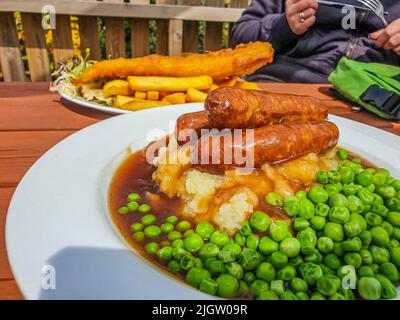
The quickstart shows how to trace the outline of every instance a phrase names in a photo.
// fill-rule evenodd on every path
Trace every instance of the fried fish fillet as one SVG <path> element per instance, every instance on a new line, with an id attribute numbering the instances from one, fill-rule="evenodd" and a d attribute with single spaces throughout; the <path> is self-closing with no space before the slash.
<path id="1" fill-rule="evenodd" d="M 126 59 L 122 58 L 101 61 L 95 64 L 84 73 L 79 79 L 75 80 L 75 84 L 86 83 L 92 82 L 100 78 L 126 78 L 129 76 L 158 76 L 187 77 L 205 75 L 211 76 L 215 82 L 219 82 L 234 76 L 238 76 L 252 73 L 261 67 L 273 61 L 273 55 L 274 51 L 271 44 L 266 42 L 255 42 L 251 43 L 238 45 L 235 49 L 225 49 L 218 51 L 201 54 L 193 54 L 185 56 L 171 56 L 151 55 L 143 57 Z"/>

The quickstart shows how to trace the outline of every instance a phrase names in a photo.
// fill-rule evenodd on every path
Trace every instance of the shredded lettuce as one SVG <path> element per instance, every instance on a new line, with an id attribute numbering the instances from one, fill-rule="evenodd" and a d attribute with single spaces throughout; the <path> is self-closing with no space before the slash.
<path id="1" fill-rule="evenodd" d="M 60 66 L 52 75 L 55 79 L 50 86 L 50 91 L 64 93 L 74 98 L 81 97 L 89 101 L 93 101 L 101 104 L 110 105 L 112 104 L 112 99 L 104 96 L 102 89 L 103 82 L 101 81 L 89 84 L 77 86 L 73 84 L 73 80 L 77 79 L 97 61 L 89 60 L 90 51 L 88 48 L 85 53 L 85 57 L 80 56 L 72 58 L 65 63 L 60 65 Z"/>

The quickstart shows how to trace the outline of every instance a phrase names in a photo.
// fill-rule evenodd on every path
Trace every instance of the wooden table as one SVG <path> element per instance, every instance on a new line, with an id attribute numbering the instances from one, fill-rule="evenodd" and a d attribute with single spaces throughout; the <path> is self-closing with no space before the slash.
<path id="1" fill-rule="evenodd" d="M 14 190 L 25 173 L 39 157 L 58 142 L 73 133 L 83 128 L 111 116 L 103 113 L 83 108 L 61 100 L 58 95 L 50 92 L 48 83 L 0 83 L 0 299 L 19 299 L 23 298 L 15 281 L 8 262 L 5 244 L 5 224 L 7 208 Z M 274 92 L 310 95 L 325 100 L 329 107 L 330 113 L 372 125 L 400 136 L 400 123 L 382 120 L 375 116 L 366 112 L 353 113 L 350 106 L 333 98 L 330 94 L 330 85 L 276 84 L 266 84 L 262 87 Z"/>

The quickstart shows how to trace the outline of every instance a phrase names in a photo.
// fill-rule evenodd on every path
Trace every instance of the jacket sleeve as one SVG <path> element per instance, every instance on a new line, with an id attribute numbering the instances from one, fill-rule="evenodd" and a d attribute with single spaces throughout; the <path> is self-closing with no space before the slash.
<path id="1" fill-rule="evenodd" d="M 291 31 L 284 13 L 284 6 L 285 1 L 275 0 L 253 0 L 249 8 L 244 11 L 241 17 L 234 26 L 232 30 L 232 39 L 235 46 L 241 43 L 247 43 L 253 41 L 267 41 L 271 43 L 277 53 L 281 52 L 289 45 L 297 40 L 298 36 Z"/>

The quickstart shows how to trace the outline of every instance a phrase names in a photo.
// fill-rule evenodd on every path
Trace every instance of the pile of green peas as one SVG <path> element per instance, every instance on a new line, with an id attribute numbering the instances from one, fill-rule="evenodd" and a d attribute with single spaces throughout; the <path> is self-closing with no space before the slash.
<path id="1" fill-rule="evenodd" d="M 266 194 L 265 200 L 268 204 L 281 207 L 292 220 L 290 224 L 285 221 L 272 221 L 267 213 L 258 210 L 242 223 L 240 230 L 232 237 L 223 230 L 217 230 L 211 223 L 204 221 L 194 226 L 187 220 L 178 221 L 177 216 L 170 216 L 158 227 L 155 215 L 145 214 L 140 222 L 130 226 L 136 241 L 148 240 L 145 250 L 171 271 L 185 279 L 187 283 L 205 293 L 226 298 L 253 298 L 261 300 L 316 300 L 389 299 L 397 297 L 396 286 L 400 280 L 400 181 L 393 178 L 387 170 L 367 168 L 357 159 L 349 159 L 346 150 L 338 150 L 339 170 L 317 172 L 317 184 L 308 191 L 300 191 L 292 196 L 283 197 L 275 193 Z M 345 279 L 353 279 L 354 288 L 344 287 Z"/>

